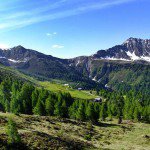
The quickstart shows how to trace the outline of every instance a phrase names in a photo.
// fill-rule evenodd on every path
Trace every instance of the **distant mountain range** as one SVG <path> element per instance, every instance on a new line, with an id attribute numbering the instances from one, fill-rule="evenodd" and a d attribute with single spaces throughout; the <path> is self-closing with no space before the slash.
<path id="1" fill-rule="evenodd" d="M 86 82 L 90 85 L 101 84 L 106 87 L 107 86 L 113 88 L 118 88 L 120 85 L 130 89 L 133 85 L 139 87 L 145 80 L 150 82 L 150 40 L 146 40 L 134 38 L 130 38 L 123 43 L 123 44 L 115 46 L 106 50 L 100 50 L 95 54 L 91 56 L 81 56 L 71 59 L 62 59 L 40 53 L 31 49 L 27 49 L 21 46 L 17 46 L 9 49 L 0 49 L 0 62 L 5 65 L 15 68 L 25 73 L 38 77 L 45 79 L 55 79 L 64 80 L 72 82 L 82 82 L 85 87 Z"/>

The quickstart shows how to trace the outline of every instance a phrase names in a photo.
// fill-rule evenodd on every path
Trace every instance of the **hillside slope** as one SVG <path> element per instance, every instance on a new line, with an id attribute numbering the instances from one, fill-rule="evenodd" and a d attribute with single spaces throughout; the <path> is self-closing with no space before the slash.
<path id="1" fill-rule="evenodd" d="M 150 65 L 143 64 L 132 62 L 133 63 L 123 62 L 114 61 L 94 60 L 90 60 L 89 59 L 90 67 L 86 72 L 90 77 L 91 79 L 98 83 L 104 84 L 107 89 L 108 87 L 114 90 L 119 90 L 128 91 L 132 89 L 137 90 L 142 92 L 147 91 L 147 93 L 149 88 L 150 90 Z M 85 66 L 82 65 L 86 63 L 82 63 L 81 66 L 78 66 L 79 71 L 85 73 Z"/>
<path id="2" fill-rule="evenodd" d="M 82 75 L 82 74 L 72 67 L 71 68 L 68 64 L 68 61 L 64 59 L 60 59 L 49 55 L 46 55 L 30 49 L 27 49 L 21 46 L 17 46 L 10 49 L 4 50 L 0 49 L 0 61 L 3 65 L 12 67 L 17 69 L 20 71 L 21 71 L 26 74 L 31 75 L 41 80 L 57 79 L 62 80 L 66 80 L 71 82 L 73 81 L 81 83 L 79 84 L 84 84 L 84 86 L 85 88 L 87 84 L 89 88 L 92 88 L 97 85 L 97 84 L 88 78 Z"/>
<path id="3" fill-rule="evenodd" d="M 99 125 L 92 125 L 86 122 L 79 122 L 74 120 L 66 119 L 60 119 L 53 117 L 46 117 L 34 116 L 24 115 L 16 116 L 12 114 L 4 113 L 0 113 L 0 124 L 1 122 L 0 131 L 0 149 L 5 149 L 7 145 L 7 137 L 6 133 L 7 121 L 9 117 L 13 117 L 13 118 L 17 124 L 22 141 L 20 148 L 28 150 L 33 149 L 41 149 L 39 150 L 47 149 L 51 149 L 72 150 L 76 149 L 77 150 L 86 149 L 91 150 L 89 149 L 116 150 L 123 150 L 121 149 L 130 150 L 130 149 L 137 150 L 146 150 L 150 149 L 149 139 L 150 125 L 148 124 L 140 123 L 126 122 L 121 125 L 116 124 L 116 120 L 107 122 L 103 122 Z M 89 138 L 88 135 L 92 135 Z"/>
<path id="4" fill-rule="evenodd" d="M 81 91 L 70 88 L 72 87 L 64 86 L 63 82 L 57 83 L 58 82 L 51 80 L 53 81 L 40 81 L 30 76 L 24 74 L 15 69 L 13 69 L 9 67 L 3 66 L 5 65 L 0 64 L 0 82 L 6 79 L 11 78 L 14 80 L 20 81 L 23 82 L 28 82 L 34 85 L 42 88 L 42 87 L 52 92 L 58 93 L 59 91 L 64 92 L 69 92 L 73 98 L 78 99 L 93 99 L 97 96 L 95 94 L 91 94 L 89 91 L 81 90 Z"/>

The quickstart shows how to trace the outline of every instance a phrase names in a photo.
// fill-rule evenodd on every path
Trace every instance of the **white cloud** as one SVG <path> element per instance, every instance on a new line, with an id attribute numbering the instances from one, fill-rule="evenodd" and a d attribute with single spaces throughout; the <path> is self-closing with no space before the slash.
<path id="1" fill-rule="evenodd" d="M 53 35 L 56 35 L 57 33 L 58 32 L 53 32 Z"/>
<path id="2" fill-rule="evenodd" d="M 114 6 L 130 2 L 134 1 L 138 1 L 136 0 L 115 0 L 103 1 L 99 1 L 97 0 L 93 2 L 93 0 L 86 1 L 86 0 L 80 0 L 73 1 L 75 0 L 70 1 L 66 0 L 59 0 L 58 2 L 52 3 L 51 2 L 46 5 L 43 6 L 43 5 L 40 6 L 35 9 L 28 7 L 31 8 L 27 11 L 25 11 L 19 12 L 21 11 L 17 10 L 13 14 L 9 12 L 4 14 L 5 13 L 0 14 L 0 19 L 1 17 L 0 24 L 0 28 L 1 32 L 5 30 L 10 30 L 27 26 L 33 24 L 45 21 L 52 20 L 56 19 L 63 18 L 84 13 L 95 10 L 101 9 L 105 9 L 105 8 Z M 58 33 L 54 32 L 51 34 L 55 35 Z M 65 7 L 64 7 L 65 5 L 67 9 L 64 9 Z M 47 36 L 50 36 L 50 34 L 47 34 Z M 7 7 L 6 10 L 7 12 Z"/>
<path id="3" fill-rule="evenodd" d="M 51 36 L 53 34 L 49 33 L 46 33 L 47 36 Z"/>
<path id="4" fill-rule="evenodd" d="M 59 45 L 55 44 L 57 45 L 52 45 L 52 48 L 56 49 L 60 49 L 65 47 L 63 45 Z"/>
<path id="5" fill-rule="evenodd" d="M 8 49 L 10 47 L 6 44 L 0 43 L 0 49 Z"/>
<path id="6" fill-rule="evenodd" d="M 56 33 L 58 32 L 54 32 L 52 33 L 46 33 L 47 36 L 52 37 L 58 34 Z"/>

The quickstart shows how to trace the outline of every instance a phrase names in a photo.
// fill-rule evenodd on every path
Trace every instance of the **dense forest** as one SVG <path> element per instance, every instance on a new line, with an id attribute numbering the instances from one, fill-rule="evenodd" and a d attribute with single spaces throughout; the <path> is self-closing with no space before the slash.
<path id="1" fill-rule="evenodd" d="M 49 91 L 41 87 L 36 87 L 30 83 L 29 83 L 6 76 L 5 78 L 0 78 L 0 111 L 6 112 L 10 112 L 16 114 L 28 114 L 32 115 L 32 114 L 44 116 L 45 115 L 76 119 L 80 121 L 90 121 L 93 123 L 98 123 L 98 121 L 107 119 L 118 118 L 118 123 L 122 123 L 122 119 L 138 121 L 143 121 L 150 122 L 150 99 L 148 95 L 135 91 L 131 90 L 128 92 L 119 92 L 109 91 L 103 90 L 97 91 L 97 94 L 103 98 L 103 102 L 93 102 L 93 100 L 79 100 L 73 99 L 69 93 L 64 93 L 60 92 L 56 93 Z"/>

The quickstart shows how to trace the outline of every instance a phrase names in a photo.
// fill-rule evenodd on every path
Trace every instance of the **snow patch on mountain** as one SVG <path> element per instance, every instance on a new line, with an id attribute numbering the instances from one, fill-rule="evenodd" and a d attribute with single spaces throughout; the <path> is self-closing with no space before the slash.
<path id="1" fill-rule="evenodd" d="M 129 52 L 126 52 L 128 56 L 129 56 L 131 60 L 136 61 L 134 60 L 139 60 L 141 58 L 134 53 L 135 52 L 132 53 L 128 51 Z"/>
<path id="2" fill-rule="evenodd" d="M 10 59 L 5 58 L 7 57 L 1 56 L 0 55 L 0 59 L 5 59 L 11 62 L 16 63 L 26 62 L 30 59 L 27 58 L 24 58 L 24 60 L 20 60 Z"/>
<path id="3" fill-rule="evenodd" d="M 117 60 L 126 61 L 130 61 L 132 60 L 121 58 L 109 57 L 104 57 L 106 58 L 102 58 L 100 59 L 113 60 Z"/>
<path id="4" fill-rule="evenodd" d="M 78 66 L 81 62 L 79 59 L 78 62 L 77 61 L 76 66 Z"/>
<path id="5" fill-rule="evenodd" d="M 11 62 L 16 63 L 27 62 L 27 59 L 21 60 L 9 59 L 7 59 Z"/>
<path id="6" fill-rule="evenodd" d="M 128 51 L 126 53 L 129 58 L 129 59 L 122 58 L 110 57 L 104 57 L 106 58 L 101 57 L 100 59 L 109 60 L 111 60 L 114 61 L 112 60 L 117 61 L 135 61 L 140 60 L 150 62 L 150 56 L 144 56 L 144 55 L 140 57 L 135 54 L 135 52 L 131 53 L 132 52 Z"/>
<path id="7" fill-rule="evenodd" d="M 144 56 L 142 56 L 141 59 L 146 61 L 149 62 L 150 62 L 150 57 Z"/>
<path id="8" fill-rule="evenodd" d="M 96 78 L 96 76 L 91 80 L 96 81 L 97 81 Z"/>
<path id="9" fill-rule="evenodd" d="M 128 51 L 127 54 L 130 58 L 130 59 L 134 61 L 137 60 L 141 60 L 150 62 L 150 57 L 146 56 L 140 56 L 142 57 L 137 56 L 134 52 L 132 53 Z"/>

